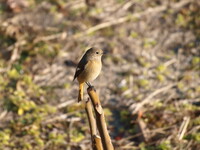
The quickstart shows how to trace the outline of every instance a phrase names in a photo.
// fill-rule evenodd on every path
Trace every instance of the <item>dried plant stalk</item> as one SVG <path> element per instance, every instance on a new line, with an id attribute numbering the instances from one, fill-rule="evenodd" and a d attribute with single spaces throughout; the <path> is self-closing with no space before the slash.
<path id="1" fill-rule="evenodd" d="M 89 95 L 93 105 L 96 117 L 96 122 L 99 133 L 102 141 L 103 149 L 106 150 L 114 150 L 110 137 L 108 132 L 106 123 L 103 110 L 98 96 L 96 92 L 95 91 L 94 87 L 88 87 L 87 91 Z"/>
<path id="2" fill-rule="evenodd" d="M 185 134 L 190 121 L 190 117 L 186 116 L 187 117 L 184 117 L 183 121 L 180 127 L 178 134 L 178 139 L 181 140 L 183 139 L 184 134 Z"/>
<path id="3" fill-rule="evenodd" d="M 101 138 L 97 135 L 94 135 L 93 138 L 93 147 L 94 145 L 93 149 L 96 150 L 103 150 Z"/>
<path id="4" fill-rule="evenodd" d="M 87 114 L 89 123 L 91 136 L 92 146 L 93 150 L 103 150 L 102 145 L 101 139 L 98 135 L 97 137 L 97 129 L 95 120 L 92 109 L 91 104 L 91 102 L 88 98 L 88 101 L 86 101 L 85 109 Z"/>

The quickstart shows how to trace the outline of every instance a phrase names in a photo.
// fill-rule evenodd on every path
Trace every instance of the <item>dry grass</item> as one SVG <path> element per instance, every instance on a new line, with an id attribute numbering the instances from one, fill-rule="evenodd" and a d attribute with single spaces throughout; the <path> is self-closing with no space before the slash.
<path id="1" fill-rule="evenodd" d="M 200 96 L 200 26 L 200 2 L 193 0 L 147 0 L 139 1 L 119 0 L 99 1 L 93 6 L 87 6 L 83 0 L 67 1 L 61 0 L 55 1 L 49 0 L 45 1 L 4 0 L 0 2 L 0 104 L 0 149 L 35 149 L 53 150 L 58 149 L 91 149 L 89 127 L 84 109 L 81 105 L 76 103 L 78 88 L 77 83 L 72 81 L 76 64 L 85 49 L 92 46 L 97 46 L 109 52 L 103 58 L 103 69 L 99 78 L 93 83 L 101 98 L 112 139 L 116 149 L 148 149 L 168 150 L 175 149 L 200 149 L 200 120 L 199 116 L 200 110 L 199 104 Z M 85 99 L 89 98 L 85 90 Z"/>

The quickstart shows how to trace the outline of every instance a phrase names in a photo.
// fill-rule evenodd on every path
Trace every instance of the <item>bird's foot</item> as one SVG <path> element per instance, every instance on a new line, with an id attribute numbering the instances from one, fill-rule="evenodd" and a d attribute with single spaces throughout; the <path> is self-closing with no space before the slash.
<path id="1" fill-rule="evenodd" d="M 88 82 L 85 83 L 90 87 L 94 87 Z"/>

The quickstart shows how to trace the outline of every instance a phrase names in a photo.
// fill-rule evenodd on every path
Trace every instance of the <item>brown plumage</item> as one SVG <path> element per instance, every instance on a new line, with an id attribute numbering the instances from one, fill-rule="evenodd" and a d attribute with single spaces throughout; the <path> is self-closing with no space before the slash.
<path id="1" fill-rule="evenodd" d="M 78 64 L 73 80 L 77 79 L 79 83 L 79 91 L 78 102 L 82 100 L 83 100 L 83 91 L 84 83 L 86 83 L 90 84 L 91 81 L 95 80 L 100 73 L 102 65 L 101 58 L 103 54 L 103 51 L 100 49 L 94 47 L 89 49 L 88 49 L 83 56 Z"/>

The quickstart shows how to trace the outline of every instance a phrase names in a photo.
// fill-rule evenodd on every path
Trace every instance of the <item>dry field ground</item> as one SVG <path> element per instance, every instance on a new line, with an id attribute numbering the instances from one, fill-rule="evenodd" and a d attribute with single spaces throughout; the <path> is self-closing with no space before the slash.
<path id="1" fill-rule="evenodd" d="M 87 117 L 83 105 L 77 103 L 78 81 L 72 82 L 76 66 L 81 56 L 88 47 L 96 46 L 108 52 L 103 57 L 103 66 L 101 74 L 93 83 L 100 97 L 105 113 L 109 132 L 116 150 L 200 150 L 200 0 L 99 0 L 88 0 L 86 4 L 85 0 L 0 0 L 0 150 L 91 150 L 90 132 Z M 85 89 L 84 99 L 89 98 Z"/>

